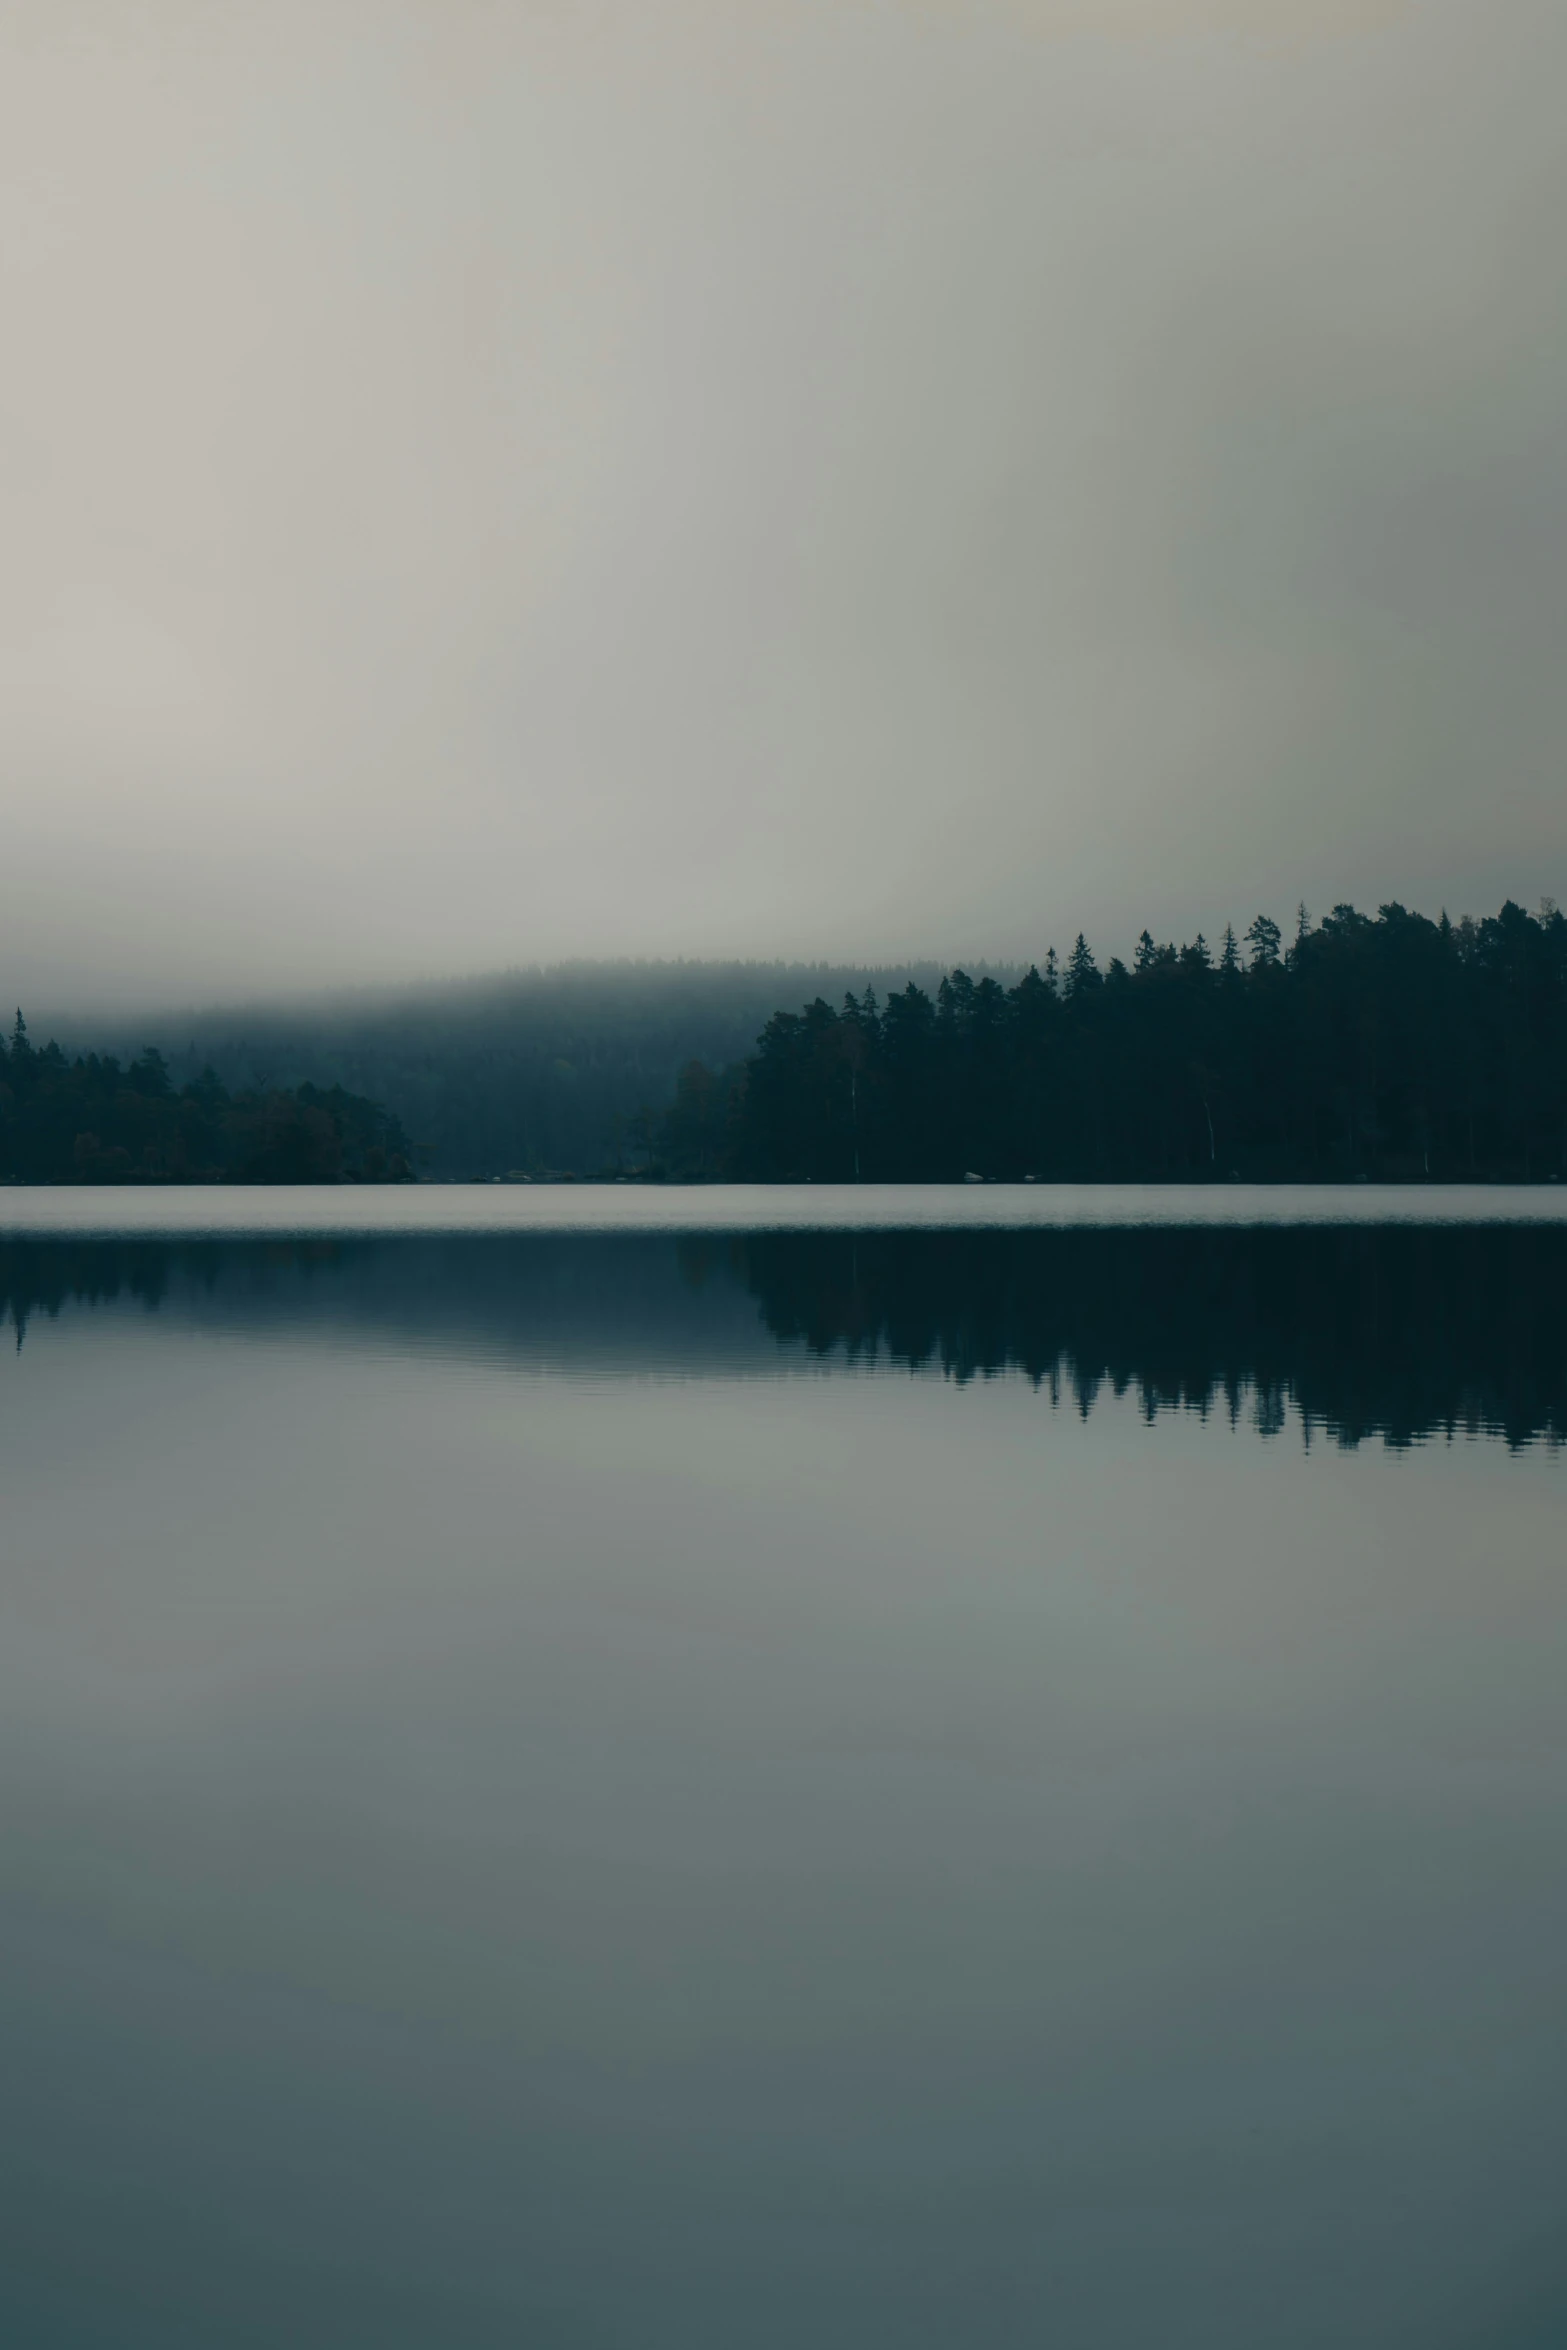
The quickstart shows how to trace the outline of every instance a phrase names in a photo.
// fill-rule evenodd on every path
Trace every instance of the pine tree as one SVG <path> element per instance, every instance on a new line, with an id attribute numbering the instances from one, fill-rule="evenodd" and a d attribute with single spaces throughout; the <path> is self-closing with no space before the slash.
<path id="1" fill-rule="evenodd" d="M 1251 950 L 1251 964 L 1254 969 L 1275 967 L 1280 960 L 1281 934 L 1279 925 L 1265 914 L 1259 913 L 1248 928 L 1245 939 Z"/>
<path id="2" fill-rule="evenodd" d="M 1079 932 L 1068 960 L 1066 983 L 1066 996 L 1069 1001 L 1076 1001 L 1092 991 L 1101 983 L 1101 975 L 1084 934 Z"/>

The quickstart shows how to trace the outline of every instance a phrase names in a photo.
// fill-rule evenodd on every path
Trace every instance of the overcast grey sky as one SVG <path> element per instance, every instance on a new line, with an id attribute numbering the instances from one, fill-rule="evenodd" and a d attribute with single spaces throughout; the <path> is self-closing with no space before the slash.
<path id="1" fill-rule="evenodd" d="M 0 6 L 0 988 L 27 1001 L 214 996 L 590 953 L 1033 954 L 1084 924 L 1102 949 L 1344 897 L 1475 908 L 1567 889 L 1567 237 L 1567 8 L 1546 0 L 392 0 L 118 1 Z"/>

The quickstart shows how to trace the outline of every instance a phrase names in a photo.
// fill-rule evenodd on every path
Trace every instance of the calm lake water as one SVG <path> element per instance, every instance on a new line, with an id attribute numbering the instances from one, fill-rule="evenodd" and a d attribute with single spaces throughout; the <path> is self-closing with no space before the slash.
<path id="1" fill-rule="evenodd" d="M 1557 1193 L 770 1194 L 427 1189 L 405 1194 L 0 1194 L 0 2339 L 33 2349 L 491 2350 L 491 2346 L 1052 2350 L 1544 2350 L 1567 2337 L 1567 1225 Z"/>

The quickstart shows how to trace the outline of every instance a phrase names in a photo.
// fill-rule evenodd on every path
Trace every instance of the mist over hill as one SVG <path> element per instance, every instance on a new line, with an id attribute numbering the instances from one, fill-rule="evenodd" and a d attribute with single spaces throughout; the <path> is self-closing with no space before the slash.
<path id="1" fill-rule="evenodd" d="M 519 1170 L 595 1175 L 631 1156 L 639 1113 L 667 1109 L 681 1068 L 693 1059 L 719 1070 L 750 1055 L 762 1028 L 777 1011 L 814 998 L 937 987 L 946 966 L 933 960 L 876 966 L 773 962 L 578 962 L 309 1002 L 35 1021 L 69 1052 L 161 1050 L 177 1087 L 211 1068 L 230 1089 L 342 1085 L 383 1105 L 409 1135 L 421 1173 L 449 1179 Z M 978 962 L 969 969 L 1008 985 L 1021 975 L 1019 966 Z"/>

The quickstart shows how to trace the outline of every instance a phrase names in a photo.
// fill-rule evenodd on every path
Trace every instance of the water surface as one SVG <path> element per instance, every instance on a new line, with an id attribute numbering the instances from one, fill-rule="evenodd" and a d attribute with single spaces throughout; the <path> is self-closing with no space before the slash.
<path id="1" fill-rule="evenodd" d="M 265 1239 L 151 1238 L 89 1212 L 54 1238 L 22 1237 L 0 1199 L 0 1494 L 0 2301 L 8 2338 L 40 2345 L 998 2345 L 1546 2345 L 1567 2332 L 1567 2042 L 1559 1987 L 1567 1951 L 1567 1608 L 1559 1444 L 1567 1425 L 1567 1229 L 1553 1223 L 1367 1218 L 1228 1225 L 1099 1213 L 1092 1228 L 743 1230 L 683 1207 L 671 1230 L 324 1232 L 313 1200 Z M 452 1192 L 511 1219 L 539 1193 Z"/>
<path id="2" fill-rule="evenodd" d="M 769 1185 L 519 1184 L 495 1182 L 393 1186 L 0 1186 L 0 1234 L 297 1235 L 301 1233 L 854 1230 L 1138 1226 L 1535 1223 L 1567 1221 L 1567 1189 L 1560 1185 L 1334 1185 L 788 1184 Z"/>

